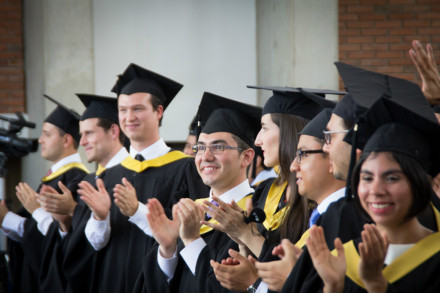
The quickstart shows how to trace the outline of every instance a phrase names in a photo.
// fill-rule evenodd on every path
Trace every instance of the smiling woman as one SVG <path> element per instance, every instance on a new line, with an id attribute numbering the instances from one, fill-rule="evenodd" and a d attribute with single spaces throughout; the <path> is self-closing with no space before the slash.
<path id="1" fill-rule="evenodd" d="M 438 292 L 440 285 L 438 274 L 440 267 L 440 231 L 440 213 L 436 209 L 429 206 L 431 199 L 435 197 L 430 177 L 438 174 L 440 166 L 436 163 L 439 159 L 438 151 L 440 127 L 433 118 L 427 119 L 434 113 L 427 112 L 420 116 L 384 99 L 379 101 L 364 115 L 364 121 L 358 125 L 358 139 L 365 142 L 359 146 L 364 150 L 353 172 L 353 190 L 355 199 L 365 215 L 374 221 L 375 225 L 365 225 L 360 238 L 345 243 L 343 247 L 340 240 L 335 241 L 338 257 L 332 256 L 325 245 L 319 241 L 322 228 L 314 228 L 307 244 L 316 269 L 324 283 L 324 288 L 339 288 L 335 292 L 393 292 L 397 291 L 416 292 Z M 432 210 L 436 219 L 435 229 L 430 229 L 419 221 L 418 217 L 427 209 Z M 378 117 L 392 117 L 393 122 L 380 125 L 385 119 L 379 122 Z M 392 116 L 389 111 L 402 114 Z"/>

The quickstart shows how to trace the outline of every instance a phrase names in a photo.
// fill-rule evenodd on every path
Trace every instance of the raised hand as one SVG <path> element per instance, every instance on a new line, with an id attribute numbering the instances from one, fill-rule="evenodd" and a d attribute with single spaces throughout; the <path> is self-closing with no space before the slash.
<path id="1" fill-rule="evenodd" d="M 61 215 L 67 215 L 72 217 L 75 208 L 77 204 L 74 200 L 71 191 L 59 180 L 58 185 L 62 192 L 63 193 L 58 193 L 55 189 L 51 187 L 47 187 L 43 188 L 37 196 L 38 201 L 45 210 L 50 213 L 55 213 Z"/>
<path id="2" fill-rule="evenodd" d="M 310 229 L 310 237 L 306 240 L 306 244 L 314 265 L 314 266 L 324 283 L 324 292 L 342 292 L 344 287 L 344 280 L 346 271 L 345 252 L 341 240 L 337 237 L 334 242 L 338 256 L 333 256 L 327 246 L 322 228 L 315 225 Z"/>
<path id="3" fill-rule="evenodd" d="M 297 261 L 302 252 L 302 249 L 298 248 L 287 239 L 283 239 L 279 245 L 273 249 L 272 254 L 279 256 L 282 260 L 267 262 L 256 262 L 255 265 L 258 271 L 258 275 L 261 277 L 263 282 L 267 284 L 269 289 L 273 291 L 281 291 L 282 288 L 287 278 Z"/>
<path id="4" fill-rule="evenodd" d="M 122 184 L 116 184 L 113 190 L 114 192 L 115 203 L 119 208 L 122 214 L 129 217 L 133 216 L 136 212 L 138 208 L 139 203 L 136 195 L 136 191 L 130 182 L 124 177 L 122 180 Z"/>
<path id="5" fill-rule="evenodd" d="M 200 223 L 203 218 L 203 211 L 199 205 L 192 200 L 188 198 L 182 198 L 177 205 L 177 212 L 181 223 L 180 228 L 179 235 L 181 239 L 185 246 L 189 245 L 192 242 L 200 237 L 200 231 L 201 223 Z"/>
<path id="6" fill-rule="evenodd" d="M 111 205 L 111 201 L 110 197 L 105 188 L 104 184 L 102 179 L 97 178 L 96 182 L 98 190 L 95 189 L 89 182 L 83 181 L 78 184 L 79 188 L 77 192 L 80 196 L 80 199 L 86 203 L 93 213 L 96 220 L 101 221 L 105 220 L 109 212 Z"/>
<path id="7" fill-rule="evenodd" d="M 224 202 L 216 196 L 212 196 L 213 200 L 218 203 L 219 207 L 208 201 L 204 201 L 203 204 L 202 209 L 216 220 L 219 222 L 217 224 L 204 221 L 202 223 L 214 229 L 227 233 L 231 239 L 240 245 L 246 246 L 258 257 L 265 239 L 257 231 L 255 223 L 251 223 L 247 224 L 244 220 L 244 212 L 233 200 L 230 205 Z M 248 200 L 246 208 L 248 214 L 252 209 L 251 200 Z"/>
<path id="8" fill-rule="evenodd" d="M 238 252 L 232 249 L 229 249 L 229 254 L 231 257 L 221 263 L 216 262 L 212 259 L 210 263 L 213 268 L 216 277 L 222 286 L 230 290 L 241 292 L 246 292 L 248 287 L 254 283 L 258 278 L 257 271 L 254 264 L 256 260 L 249 256 L 249 259 L 245 257 Z"/>
<path id="9" fill-rule="evenodd" d="M 430 103 L 435 104 L 439 104 L 440 100 L 440 77 L 434 57 L 433 50 L 431 44 L 426 44 L 426 51 L 420 41 L 414 40 L 412 43 L 412 47 L 409 51 L 410 57 L 417 69 L 422 80 L 422 91 Z"/>
<path id="10" fill-rule="evenodd" d="M 37 200 L 36 193 L 27 183 L 20 182 L 16 187 L 16 193 L 17 197 L 27 211 L 31 214 L 38 208 L 40 207 L 40 205 Z"/>
<path id="11" fill-rule="evenodd" d="M 177 205 L 174 205 L 172 213 L 173 215 L 173 220 L 169 220 L 165 213 L 163 208 L 160 202 L 156 198 L 152 198 L 148 200 L 147 206 L 149 211 L 146 216 L 149 222 L 150 228 L 154 237 L 159 244 L 159 249 L 162 256 L 166 258 L 171 258 L 176 251 L 177 247 L 177 240 L 179 236 L 180 222 L 179 217 L 177 213 Z"/>
<path id="12" fill-rule="evenodd" d="M 368 292 L 386 292 L 387 286 L 387 282 L 382 272 L 383 267 L 389 243 L 388 239 L 386 235 L 382 235 L 374 224 L 365 224 L 364 229 L 361 234 L 362 238 L 362 241 L 359 245 L 360 260 L 359 267 L 359 274 Z"/>

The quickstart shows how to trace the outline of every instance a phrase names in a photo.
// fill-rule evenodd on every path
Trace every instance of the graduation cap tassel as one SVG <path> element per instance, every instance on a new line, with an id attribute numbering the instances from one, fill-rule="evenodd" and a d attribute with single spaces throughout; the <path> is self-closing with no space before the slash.
<path id="1" fill-rule="evenodd" d="M 352 175 L 356 162 L 356 153 L 357 139 L 358 123 L 356 122 L 354 126 L 353 131 L 352 141 L 351 143 L 352 147 L 350 156 L 350 160 L 347 178 L 346 183 L 346 195 L 345 195 L 348 199 L 352 199 L 353 195 L 352 188 Z"/>
<path id="2" fill-rule="evenodd" d="M 202 128 L 201 125 L 201 120 L 200 115 L 197 115 L 197 120 L 196 135 L 196 142 L 197 142 L 201 133 Z"/>
<path id="3" fill-rule="evenodd" d="M 257 161 L 257 156 L 256 153 L 253 159 L 252 170 L 252 175 L 251 175 L 254 180 L 256 176 L 256 169 L 257 165 L 256 167 Z"/>

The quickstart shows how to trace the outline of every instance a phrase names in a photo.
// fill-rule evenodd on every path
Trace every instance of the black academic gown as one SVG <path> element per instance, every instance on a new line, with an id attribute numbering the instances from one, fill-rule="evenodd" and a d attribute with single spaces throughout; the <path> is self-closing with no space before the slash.
<path id="1" fill-rule="evenodd" d="M 440 232 L 436 232 L 421 240 L 383 269 L 383 274 L 388 283 L 387 292 L 420 292 L 429 293 L 440 292 L 440 280 L 439 276 L 440 268 Z M 358 245 L 361 239 L 357 239 L 344 244 L 345 253 L 347 260 L 347 272 L 345 280 L 344 292 L 367 292 L 359 276 L 358 271 L 359 262 L 360 258 L 358 250 Z"/>
<path id="2" fill-rule="evenodd" d="M 222 287 L 216 279 L 209 262 L 213 259 L 217 261 L 220 261 L 228 256 L 227 251 L 228 248 L 238 249 L 238 246 L 224 233 L 214 230 L 201 236 L 207 244 L 201 252 L 197 261 L 195 276 L 191 271 L 186 264 L 182 257 L 178 253 L 178 264 L 176 268 L 175 273 L 169 284 L 167 278 L 157 263 L 158 246 L 155 247 L 145 258 L 142 264 L 142 270 L 138 277 L 136 284 L 132 292 L 144 293 L 149 292 L 151 293 L 156 292 L 166 293 L 167 292 L 230 292 Z M 183 246 L 179 244 L 179 252 Z"/>
<path id="3" fill-rule="evenodd" d="M 228 235 L 220 231 L 212 229 L 204 225 L 200 228 L 201 236 L 206 243 L 206 245 L 202 250 L 197 260 L 195 274 L 193 274 L 180 254 L 178 254 L 178 263 L 172 280 L 168 283 L 167 278 L 159 266 L 157 261 L 158 247 L 156 246 L 145 258 L 142 265 L 142 271 L 137 280 L 133 293 L 160 292 L 198 292 L 202 293 L 209 292 L 231 292 L 222 287 L 215 277 L 213 270 L 210 264 L 210 260 L 215 260 L 219 262 L 229 256 L 228 251 L 231 248 L 238 251 L 238 245 L 230 239 Z M 252 196 L 248 195 L 237 203 L 240 207 L 245 208 L 246 200 Z M 183 248 L 182 243 L 179 243 L 178 252 Z"/>
<path id="4" fill-rule="evenodd" d="M 90 289 L 97 273 L 98 268 L 96 264 L 97 260 L 97 254 L 91 247 L 84 233 L 87 223 L 91 216 L 91 211 L 87 205 L 80 199 L 75 209 L 72 219 L 72 224 L 71 229 L 66 237 L 65 245 L 63 247 L 64 251 L 62 257 L 62 262 L 61 264 L 63 276 L 66 283 L 65 288 L 65 292 L 88 292 Z M 103 178 L 103 177 L 107 170 L 103 170 L 88 175 L 82 180 L 89 183 L 96 188 L 96 178 Z M 66 264 L 66 259 L 70 260 Z"/>
<path id="5" fill-rule="evenodd" d="M 343 243 L 348 242 L 353 239 L 358 239 L 363 229 L 363 225 L 368 222 L 360 213 L 353 200 L 345 197 L 335 203 L 331 204 L 326 212 L 318 219 L 316 224 L 323 227 L 326 241 L 330 250 L 334 249 L 334 239 L 339 237 Z M 310 255 L 306 247 L 298 260 L 285 283 L 281 292 L 314 292 L 318 291 L 322 288 L 323 284 L 321 279 L 314 268 Z M 440 213 L 431 205 L 426 210 L 423 216 L 425 224 L 435 231 L 438 231 L 440 224 Z"/>
<path id="6" fill-rule="evenodd" d="M 323 227 L 325 238 L 328 246 L 331 251 L 334 247 L 334 238 L 340 237 L 343 243 L 359 237 L 364 225 L 367 221 L 360 213 L 355 204 L 353 199 L 347 197 L 343 197 L 329 206 L 326 212 L 317 219 L 316 225 Z M 319 288 L 321 282 L 320 277 L 316 275 L 310 255 L 306 247 L 304 247 L 304 250 L 288 277 L 281 292 L 314 292 L 314 283 Z"/>
<path id="7" fill-rule="evenodd" d="M 121 164 L 109 169 L 103 174 L 102 178 L 112 201 L 112 205 L 110 209 L 110 218 L 111 234 L 109 242 L 104 248 L 97 252 L 86 242 L 85 234 L 81 233 L 81 240 L 76 238 L 73 242 L 71 237 L 64 261 L 64 272 L 70 283 L 76 285 L 79 280 L 78 275 L 78 265 L 93 264 L 93 277 L 87 291 L 81 292 L 131 292 L 141 269 L 142 260 L 155 244 L 154 238 L 148 236 L 134 224 L 128 221 L 128 217 L 122 215 L 118 207 L 114 204 L 113 189 L 116 184 L 121 183 L 123 177 L 130 181 L 136 190 L 138 200 L 145 204 L 149 198 L 155 197 L 160 201 L 166 212 L 170 217 L 172 205 L 177 202 L 183 197 L 190 197 L 194 199 L 206 196 L 209 189 L 204 185 L 196 170 L 194 159 L 189 157 L 178 151 L 172 151 L 155 159 L 140 162 L 128 157 Z"/>
<path id="8" fill-rule="evenodd" d="M 13 292 L 38 292 L 39 284 L 39 275 L 42 271 L 41 267 L 43 251 L 47 250 L 50 245 L 51 240 L 42 235 L 37 226 L 37 222 L 24 210 L 18 213 L 27 217 L 25 225 L 23 238 L 18 242 L 8 239 L 8 252 L 10 259 L 10 269 Z M 86 167 L 82 164 L 71 164 L 72 167 L 59 173 L 58 172 L 52 173 L 50 177 L 44 177 L 36 192 L 39 192 L 43 184 L 50 186 L 54 188 L 61 193 L 61 191 L 58 186 L 59 181 L 63 182 L 72 193 L 75 199 L 77 198 L 76 190 L 78 189 L 77 185 L 86 174 Z M 52 234 L 48 232 L 47 236 Z"/>

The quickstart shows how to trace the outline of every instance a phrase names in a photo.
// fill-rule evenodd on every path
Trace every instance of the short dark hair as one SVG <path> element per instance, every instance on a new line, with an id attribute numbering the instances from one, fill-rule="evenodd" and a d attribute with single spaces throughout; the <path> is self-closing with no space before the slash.
<path id="1" fill-rule="evenodd" d="M 245 141 L 236 135 L 232 134 L 231 133 L 232 137 L 237 144 L 237 147 L 242 149 L 238 151 L 240 154 L 244 151 L 250 148 L 251 148 Z"/>
<path id="2" fill-rule="evenodd" d="M 98 117 L 98 121 L 97 126 L 101 127 L 106 131 L 110 130 L 113 124 L 117 125 L 120 131 L 119 132 L 119 141 L 123 146 L 126 139 L 126 137 L 122 130 L 120 128 L 119 124 L 107 118 L 101 118 L 103 117 L 99 118 Z"/>
<path id="3" fill-rule="evenodd" d="M 60 136 L 62 137 L 67 134 L 71 136 L 72 137 L 73 145 L 74 149 L 77 150 L 79 146 L 79 142 L 75 139 L 73 135 L 67 133 L 62 129 L 58 127 L 56 127 L 58 130 Z"/>
<path id="4" fill-rule="evenodd" d="M 150 94 L 151 96 L 150 100 L 154 111 L 157 111 L 158 107 L 161 106 L 163 107 L 163 102 L 159 98 L 152 94 Z M 162 116 L 159 121 L 159 127 L 162 126 L 162 121 L 164 114 L 163 112 Z"/>
<path id="5" fill-rule="evenodd" d="M 429 204 L 431 198 L 434 194 L 429 176 L 424 168 L 422 167 L 418 161 L 411 157 L 397 152 L 383 152 L 388 154 L 389 158 L 397 162 L 402 170 L 403 174 L 407 177 L 411 187 L 412 204 L 403 222 L 405 222 L 418 215 L 424 211 L 424 210 Z M 363 164 L 371 155 L 373 159 L 379 152 L 363 152 L 360 158 L 354 169 L 352 179 L 353 193 L 355 197 L 355 201 L 358 206 L 366 218 L 370 219 L 369 215 L 362 209 L 358 194 L 358 188 L 360 180 L 360 172 Z"/>
<path id="6" fill-rule="evenodd" d="M 354 125 L 354 122 L 350 121 L 346 119 L 342 118 L 343 120 L 343 125 L 346 130 L 350 130 Z"/>

